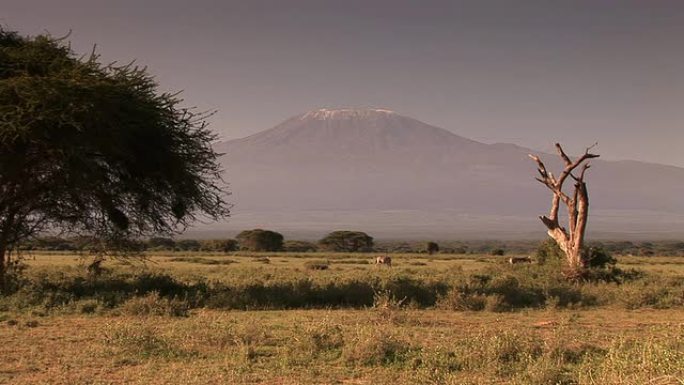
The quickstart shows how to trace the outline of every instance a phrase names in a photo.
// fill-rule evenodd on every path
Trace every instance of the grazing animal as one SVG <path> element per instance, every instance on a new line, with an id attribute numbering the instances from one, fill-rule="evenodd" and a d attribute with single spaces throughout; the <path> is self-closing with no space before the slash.
<path id="1" fill-rule="evenodd" d="M 528 256 L 526 257 L 510 257 L 508 260 L 509 264 L 514 265 L 512 264 L 525 263 L 532 263 L 532 259 Z"/>
<path id="2" fill-rule="evenodd" d="M 385 265 L 389 267 L 391 267 L 392 260 L 390 256 L 378 256 L 376 259 L 376 265 Z"/>

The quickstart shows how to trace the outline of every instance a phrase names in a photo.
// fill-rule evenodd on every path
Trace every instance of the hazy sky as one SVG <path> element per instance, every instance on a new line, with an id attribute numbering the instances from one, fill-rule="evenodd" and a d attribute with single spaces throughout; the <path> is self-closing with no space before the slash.
<path id="1" fill-rule="evenodd" d="M 95 43 L 104 59 L 126 62 L 134 59 L 155 74 L 164 89 L 183 90 L 188 103 L 204 109 L 218 109 L 211 126 L 229 140 L 272 127 L 288 117 L 319 107 L 384 107 L 484 142 L 509 142 L 546 150 L 557 139 L 576 152 L 598 140 L 598 152 L 611 159 L 636 159 L 684 166 L 684 1 L 638 0 L 509 1 L 297 0 L 187 1 L 170 0 L 0 0 L 0 23 L 6 28 L 33 35 L 47 31 L 56 37 L 73 31 L 69 38 L 75 51 L 87 54 Z"/>

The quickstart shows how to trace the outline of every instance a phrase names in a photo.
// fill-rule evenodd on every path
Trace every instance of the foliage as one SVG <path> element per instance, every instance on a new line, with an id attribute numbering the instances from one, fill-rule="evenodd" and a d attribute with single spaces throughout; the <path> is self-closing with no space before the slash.
<path id="1" fill-rule="evenodd" d="M 206 115 L 180 106 L 182 100 L 175 94 L 159 92 L 156 82 L 144 69 L 131 65 L 102 65 L 95 54 L 80 60 L 63 41 L 44 36 L 25 38 L 13 32 L 0 30 L 0 287 L 8 261 L 6 252 L 15 249 L 20 242 L 45 229 L 58 229 L 71 233 L 97 236 L 100 251 L 125 247 L 120 239 L 173 232 L 182 229 L 201 215 L 217 219 L 229 214 L 220 180 L 220 168 L 211 145 L 216 136 L 206 128 Z"/>
<path id="2" fill-rule="evenodd" d="M 601 247 L 585 247 L 583 250 L 582 257 L 584 261 L 586 261 L 588 267 L 593 268 L 603 268 L 611 265 L 615 265 L 617 261 L 607 252 Z"/>
<path id="3" fill-rule="evenodd" d="M 413 308 L 437 307 L 459 311 L 513 311 L 521 309 L 549 307 L 555 309 L 603 306 L 676 308 L 684 307 L 684 279 L 664 279 L 646 273 L 636 274 L 615 268 L 597 269 L 602 275 L 590 281 L 573 284 L 563 280 L 557 267 L 553 265 L 510 265 L 499 262 L 482 262 L 483 267 L 473 270 L 450 269 L 446 263 L 458 265 L 459 261 L 439 261 L 439 267 L 409 265 L 396 256 L 399 265 L 391 271 L 355 264 L 336 264 L 340 261 L 360 262 L 355 254 L 339 259 L 334 257 L 326 261 L 310 255 L 306 258 L 287 254 L 273 255 L 268 265 L 251 256 L 234 255 L 229 259 L 183 255 L 175 257 L 153 257 L 155 268 L 167 267 L 167 273 L 137 272 L 137 268 L 109 263 L 101 276 L 91 276 L 82 268 L 28 271 L 24 280 L 16 285 L 15 293 L 0 298 L 0 311 L 12 309 L 39 309 L 43 311 L 80 311 L 79 302 L 96 301 L 98 311 L 118 308 L 131 299 L 157 292 L 160 298 L 183 302 L 189 308 L 197 307 L 235 309 L 351 308 L 368 307 L 378 303 L 378 293 L 399 301 L 402 306 Z M 149 298 L 132 304 L 151 302 Z"/>
<path id="4" fill-rule="evenodd" d="M 241 250 L 254 251 L 278 251 L 283 249 L 283 236 L 279 233 L 273 231 L 260 229 L 255 229 L 253 230 L 246 230 L 238 234 L 236 238 L 239 244 Z"/>
<path id="5" fill-rule="evenodd" d="M 537 255 L 540 245 L 539 241 L 528 240 L 506 241 L 485 240 L 487 241 L 440 241 L 439 245 L 441 254 L 480 254 L 487 253 L 496 248 L 505 248 L 507 254 Z M 612 255 L 655 256 L 659 255 L 674 256 L 684 256 L 684 242 L 666 241 L 648 242 L 614 241 L 588 242 L 588 247 L 599 247 Z M 67 237 L 45 236 L 31 238 L 22 242 L 17 248 L 24 250 L 75 251 L 80 250 L 92 239 L 88 237 Z M 414 241 L 386 241 L 374 241 L 375 248 L 379 250 L 385 250 L 390 253 L 413 253 L 418 254 L 426 252 L 426 242 Z M 142 242 L 147 250 L 167 250 L 172 251 L 176 249 L 175 240 L 161 237 L 153 237 Z M 310 252 L 317 251 L 316 244 L 304 241 L 288 240 L 283 242 L 283 250 L 290 252 Z M 222 251 L 207 245 L 215 241 L 232 243 L 237 241 L 230 239 L 218 239 L 214 240 L 200 241 L 204 248 L 200 251 Z M 552 240 L 547 240 L 551 246 L 557 249 Z"/>
<path id="6" fill-rule="evenodd" d="M 594 246 L 585 246 L 582 250 L 582 258 L 586 263 L 588 268 L 592 269 L 609 267 L 616 264 L 616 259 L 609 254 L 602 246 L 598 245 Z M 558 263 L 564 260 L 565 255 L 557 244 L 553 239 L 547 239 L 539 244 L 535 257 L 536 261 L 540 264 L 551 263 Z"/>
<path id="7" fill-rule="evenodd" d="M 431 255 L 436 253 L 440 250 L 439 246 L 436 242 L 430 241 L 431 242 L 427 242 L 425 248 L 427 252 L 427 253 Z"/>
<path id="8" fill-rule="evenodd" d="M 238 242 L 233 239 L 217 239 L 215 240 L 210 240 L 200 241 L 201 245 L 200 250 L 202 251 L 217 252 L 221 252 L 225 253 L 232 252 L 238 250 Z"/>
<path id="9" fill-rule="evenodd" d="M 373 238 L 364 232 L 356 231 L 334 231 L 319 241 L 319 244 L 321 248 L 328 251 L 343 252 L 367 252 L 373 250 Z"/>
<path id="10" fill-rule="evenodd" d="M 535 260 L 540 264 L 544 264 L 548 262 L 555 261 L 561 261 L 565 256 L 564 254 L 556 242 L 552 239 L 547 239 L 540 243 L 536 251 Z"/>
<path id="11" fill-rule="evenodd" d="M 289 240 L 284 242 L 283 246 L 283 250 L 287 252 L 310 252 L 317 251 L 317 246 L 310 242 L 293 240 Z"/>

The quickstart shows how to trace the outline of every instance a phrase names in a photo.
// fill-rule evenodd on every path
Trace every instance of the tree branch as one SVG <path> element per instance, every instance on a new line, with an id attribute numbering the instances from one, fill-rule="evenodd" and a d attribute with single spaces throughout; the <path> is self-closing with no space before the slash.
<path id="1" fill-rule="evenodd" d="M 553 238 L 566 255 L 567 262 L 570 268 L 568 276 L 576 277 L 581 275 L 587 263 L 582 258 L 582 249 L 586 228 L 589 206 L 587 189 L 584 180 L 586 172 L 590 167 L 588 160 L 600 156 L 589 152 L 597 144 L 595 144 L 585 150 L 584 154 L 573 161 L 565 152 L 560 144 L 556 142 L 555 147 L 564 164 L 564 168 L 557 179 L 547 170 L 545 165 L 538 156 L 529 154 L 530 158 L 536 162 L 540 177 L 534 178 L 549 188 L 553 193 L 551 209 L 548 216 L 539 216 L 541 220 L 547 228 L 549 236 Z M 561 200 L 567 208 L 568 212 L 569 232 L 558 224 L 558 212 Z M 563 184 L 569 176 L 575 181 L 573 197 L 571 198 L 563 192 Z M 573 171 L 582 166 L 578 176 L 573 175 Z"/>

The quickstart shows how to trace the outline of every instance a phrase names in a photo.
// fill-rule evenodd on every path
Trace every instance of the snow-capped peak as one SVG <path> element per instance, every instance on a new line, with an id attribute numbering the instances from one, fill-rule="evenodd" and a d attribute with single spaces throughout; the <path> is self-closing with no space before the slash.
<path id="1" fill-rule="evenodd" d="M 300 120 L 312 119 L 315 120 L 346 119 L 356 119 L 374 117 L 379 117 L 385 115 L 394 115 L 395 112 L 387 109 L 369 108 L 353 108 L 331 109 L 324 108 L 308 112 L 300 116 Z"/>

